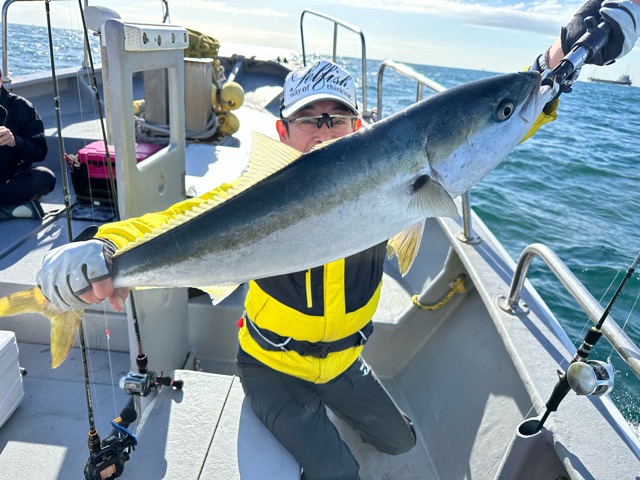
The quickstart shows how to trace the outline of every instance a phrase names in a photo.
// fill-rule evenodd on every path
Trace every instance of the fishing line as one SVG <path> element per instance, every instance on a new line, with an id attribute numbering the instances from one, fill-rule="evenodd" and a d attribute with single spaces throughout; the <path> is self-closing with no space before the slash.
<path id="1" fill-rule="evenodd" d="M 56 123 L 58 139 L 58 150 L 61 170 L 63 193 L 68 240 L 73 242 L 73 231 L 71 221 L 70 199 L 67 164 L 65 158 L 65 150 L 61 124 L 60 101 L 54 54 L 51 18 L 50 0 L 45 0 L 45 8 L 49 46 L 49 51 L 52 80 L 54 91 L 54 109 L 56 116 Z M 84 319 L 80 320 L 78 332 L 81 352 L 88 421 L 89 425 L 88 444 L 90 453 L 94 453 L 100 450 L 100 438 L 95 428 L 95 424 L 91 391 L 91 384 L 89 375 L 87 353 L 84 330 Z M 88 40 L 81 0 L 79 0 L 81 16 L 83 20 L 83 27 L 85 34 L 85 39 L 88 46 Z M 100 117 L 102 128 L 106 146 L 105 127 Z M 91 61 L 91 67 L 93 72 L 93 65 Z M 100 107 L 98 112 L 102 113 Z"/>
<path id="2" fill-rule="evenodd" d="M 80 15 L 82 22 L 82 27 L 86 57 L 89 62 L 90 80 L 90 88 L 94 95 L 95 101 L 95 105 L 98 111 L 98 116 L 105 153 L 105 160 L 109 177 L 109 198 L 113 203 L 117 218 L 120 218 L 115 180 L 108 144 L 106 131 L 99 90 L 97 84 L 97 78 L 93 61 L 91 50 L 83 7 L 82 0 L 78 0 Z"/>
<path id="3" fill-rule="evenodd" d="M 70 206 L 70 198 L 67 173 L 61 124 L 60 103 L 60 98 L 55 63 L 55 58 L 53 46 L 53 41 L 50 8 L 50 0 L 45 0 L 45 10 L 46 14 L 50 61 L 52 80 L 54 91 L 54 108 L 56 120 L 56 129 L 57 127 L 59 157 L 62 176 L 63 199 L 66 215 L 66 223 L 67 227 L 68 241 L 71 241 L 73 237 L 71 221 Z"/>
<path id="4" fill-rule="evenodd" d="M 114 198 L 116 198 L 115 185 L 108 146 L 104 121 L 97 84 L 95 72 L 87 30 L 83 7 L 82 0 L 78 1 L 80 15 L 82 22 L 82 27 L 86 57 L 89 61 L 91 89 L 94 94 L 95 102 L 98 112 L 100 126 L 104 145 L 108 171 Z M 95 424 L 93 416 L 86 350 L 84 343 L 82 341 L 82 353 L 83 368 L 85 371 L 85 380 L 88 410 L 90 425 L 88 440 L 88 444 L 90 455 L 99 452 L 101 448 L 100 438 L 95 428 Z M 113 387 L 113 372 L 111 362 L 109 362 L 112 382 Z M 115 201 L 116 212 L 118 215 L 117 206 L 117 201 Z M 106 323 L 106 314 L 103 317 Z M 79 333 L 82 335 L 82 328 Z"/>
<path id="5" fill-rule="evenodd" d="M 76 82 L 78 86 L 77 91 L 80 119 L 84 133 L 85 118 L 84 111 L 85 113 L 83 98 L 81 90 L 83 83 L 84 77 L 79 69 L 76 74 Z M 113 368 L 111 360 L 110 343 L 107 339 L 107 350 L 109 365 L 109 369 L 111 381 L 114 418 L 118 415 L 117 403 L 115 393 L 115 383 L 113 377 Z M 86 356 L 88 363 L 87 371 L 94 372 L 91 349 L 87 348 Z M 77 24 L 77 10 L 73 10 L 74 15 L 72 14 L 71 5 L 69 5 L 68 10 L 70 23 Z M 102 418 L 99 403 L 95 405 L 91 402 L 95 411 L 94 422 L 97 415 L 98 419 Z M 91 49 L 87 38 L 85 38 L 86 42 L 85 47 L 83 50 L 85 56 L 91 56 Z M 93 394 L 96 395 L 97 384 L 95 379 L 89 381 L 92 388 L 93 386 Z M 108 331 L 107 324 L 106 310 L 103 305 L 103 316 L 105 323 L 105 330 Z M 99 111 L 96 107 L 94 102 L 92 106 L 95 115 L 100 115 Z M 68 169 L 63 173 L 68 174 Z M 85 132 L 84 138 L 88 137 Z M 84 17 L 81 13 L 81 18 L 84 19 Z M 83 59 L 83 65 L 86 63 Z M 93 220 L 95 223 L 95 214 Z M 93 205 L 91 210 L 93 213 Z M 104 427 L 101 422 L 99 423 Z"/>
<path id="6" fill-rule="evenodd" d="M 163 18 L 162 23 L 170 23 L 169 6 L 168 0 L 162 0 L 162 6 Z"/>
<path id="7" fill-rule="evenodd" d="M 616 273 L 610 283 L 601 296 L 598 301 L 598 304 L 602 304 L 602 303 L 607 296 L 612 287 L 618 282 L 618 278 L 620 274 L 624 275 L 624 272 L 626 268 L 625 265 L 629 264 L 633 256 L 631 255 L 627 255 L 622 262 Z M 588 316 L 584 324 L 578 335 L 578 338 L 574 338 L 573 344 L 576 345 L 581 339 L 584 335 L 585 331 L 589 328 L 591 321 Z M 631 249 L 633 251 L 637 251 L 640 244 L 640 237 L 638 237 L 635 242 Z M 590 312 L 593 313 L 594 309 Z M 621 329 L 624 330 L 624 327 Z M 626 321 L 625 324 L 626 327 Z"/>
<path id="8" fill-rule="evenodd" d="M 111 332 L 108 325 L 108 320 L 106 310 L 106 306 L 103 302 L 102 307 L 103 329 L 104 327 L 103 333 L 106 339 L 106 350 L 107 358 L 109 366 L 109 371 L 111 382 L 111 388 L 113 404 L 114 414 L 114 418 L 119 415 L 116 396 L 116 383 L 114 379 L 114 371 L 111 352 L 112 353 L 110 344 Z"/>
<path id="9" fill-rule="evenodd" d="M 54 108 L 56 115 L 56 123 L 57 127 L 59 156 L 62 175 L 63 188 L 63 192 L 68 240 L 72 241 L 73 237 L 71 221 L 68 181 L 61 124 L 60 103 L 60 99 L 56 72 L 50 9 L 50 0 L 45 0 L 45 10 L 47 22 L 47 27 L 52 80 L 54 91 Z M 89 374 L 87 364 L 87 351 L 84 332 L 83 322 L 81 318 L 79 326 L 78 334 L 80 342 L 85 390 L 88 414 L 89 432 L 89 446 L 95 448 L 99 449 L 100 442 L 95 427 L 90 387 Z"/>
<path id="10" fill-rule="evenodd" d="M 632 314 L 635 309 L 638 302 L 640 298 L 640 291 L 639 291 L 629 312 L 621 328 L 622 331 L 624 331 L 630 319 Z M 612 355 L 615 350 L 616 349 L 612 347 L 610 352 L 607 358 L 611 358 Z"/>

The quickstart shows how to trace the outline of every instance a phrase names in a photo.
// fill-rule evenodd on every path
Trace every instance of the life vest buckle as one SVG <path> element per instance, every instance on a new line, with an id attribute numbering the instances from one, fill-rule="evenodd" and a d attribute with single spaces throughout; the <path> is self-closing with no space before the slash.
<path id="1" fill-rule="evenodd" d="M 298 343 L 302 346 L 299 354 L 303 356 L 310 356 L 322 359 L 326 358 L 332 346 L 332 343 L 322 342 L 314 342 L 302 341 Z"/>

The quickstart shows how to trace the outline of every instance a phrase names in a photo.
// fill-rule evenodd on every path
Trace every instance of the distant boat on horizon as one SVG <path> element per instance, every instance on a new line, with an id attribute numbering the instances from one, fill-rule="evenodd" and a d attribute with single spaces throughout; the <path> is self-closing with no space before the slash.
<path id="1" fill-rule="evenodd" d="M 604 83 L 624 85 L 627 85 L 631 86 L 632 82 L 630 76 L 627 74 L 623 74 L 616 80 L 601 79 L 594 77 L 589 77 L 589 80 L 593 82 Z"/>

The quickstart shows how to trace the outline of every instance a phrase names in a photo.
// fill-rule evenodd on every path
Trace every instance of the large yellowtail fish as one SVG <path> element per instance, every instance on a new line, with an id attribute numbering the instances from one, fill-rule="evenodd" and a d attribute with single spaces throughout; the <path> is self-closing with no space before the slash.
<path id="1" fill-rule="evenodd" d="M 157 287 L 194 287 L 209 292 L 215 304 L 245 281 L 303 270 L 354 254 L 388 239 L 389 253 L 397 255 L 401 271 L 406 273 L 418 251 L 425 219 L 436 216 L 458 216 L 453 198 L 468 190 L 501 162 L 528 132 L 549 98 L 536 72 L 520 72 L 476 81 L 436 94 L 354 134 L 321 145 L 304 155 L 284 144 L 254 133 L 249 165 L 230 190 L 190 211 L 180 218 L 119 250 L 113 258 L 113 281 L 116 288 Z M 0 299 L 0 316 L 34 312 L 49 317 L 52 324 L 52 361 L 54 368 L 65 359 L 75 338 L 82 312 L 56 313 L 36 288 Z"/>

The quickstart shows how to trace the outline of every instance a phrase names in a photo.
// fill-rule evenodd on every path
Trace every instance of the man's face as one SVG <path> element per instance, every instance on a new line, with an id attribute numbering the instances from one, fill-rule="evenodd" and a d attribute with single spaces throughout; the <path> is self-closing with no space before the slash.
<path id="1" fill-rule="evenodd" d="M 306 153 L 315 145 L 328 140 L 341 137 L 353 132 L 359 128 L 361 120 L 349 121 L 349 127 L 347 132 L 342 131 L 338 132 L 330 129 L 326 123 L 322 123 L 321 128 L 302 128 L 301 125 L 288 123 L 286 126 L 280 118 L 276 125 L 281 141 L 301 152 Z M 310 105 L 294 113 L 290 118 L 293 119 L 303 117 L 321 116 L 325 113 L 329 115 L 353 115 L 352 111 L 342 103 L 331 100 L 321 100 Z"/>

